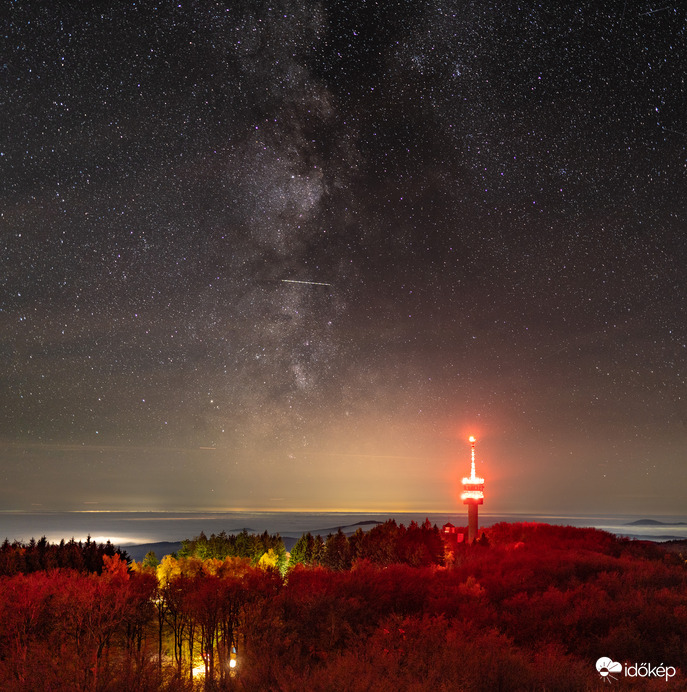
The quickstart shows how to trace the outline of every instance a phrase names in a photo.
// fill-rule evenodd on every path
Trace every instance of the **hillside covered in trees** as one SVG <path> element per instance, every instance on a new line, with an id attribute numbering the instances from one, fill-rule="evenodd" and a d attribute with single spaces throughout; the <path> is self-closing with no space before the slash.
<path id="1" fill-rule="evenodd" d="M 5 690 L 303 690 L 390 691 L 595 690 L 610 682 L 595 669 L 598 658 L 606 656 L 624 666 L 648 662 L 675 670 L 668 683 L 659 677 L 623 678 L 622 688 L 667 690 L 684 688 L 687 657 L 687 573 L 684 556 L 649 543 L 620 539 L 602 531 L 535 524 L 496 524 L 475 545 L 449 542 L 430 524 L 403 526 L 391 521 L 348 537 L 341 532 L 322 538 L 305 534 L 294 547 L 289 560 L 279 536 L 241 534 L 197 537 L 183 543 L 181 551 L 158 562 L 152 554 L 140 565 L 115 552 L 103 551 L 97 567 L 85 560 L 67 564 L 26 560 L 36 547 L 4 543 L 0 552 L 5 569 L 0 579 L 0 689 Z"/>

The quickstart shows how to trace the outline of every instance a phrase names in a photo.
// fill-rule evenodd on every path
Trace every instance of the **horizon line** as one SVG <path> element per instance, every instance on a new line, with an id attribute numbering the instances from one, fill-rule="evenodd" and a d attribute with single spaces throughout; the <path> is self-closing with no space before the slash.
<path id="1" fill-rule="evenodd" d="M 215 515 L 239 513 L 250 514 L 346 514 L 363 515 L 367 514 L 382 515 L 397 514 L 432 515 L 442 514 L 454 516 L 467 513 L 461 508 L 443 509 L 394 509 L 390 508 L 378 509 L 367 509 L 281 508 L 277 509 L 273 508 L 187 509 L 55 509 L 34 507 L 29 509 L 0 509 L 0 515 L 45 514 L 147 514 L 153 515 L 172 514 L 195 515 L 210 514 Z M 479 516 L 486 517 L 515 516 L 533 516 L 546 518 L 587 517 L 687 517 L 687 513 L 653 512 L 554 512 L 542 510 L 519 511 L 481 511 Z"/>

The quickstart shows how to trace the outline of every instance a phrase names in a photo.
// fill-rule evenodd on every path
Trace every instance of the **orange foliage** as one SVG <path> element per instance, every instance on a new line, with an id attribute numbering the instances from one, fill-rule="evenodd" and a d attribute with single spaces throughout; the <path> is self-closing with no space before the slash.
<path id="1" fill-rule="evenodd" d="M 455 545 L 452 567 L 437 566 L 432 527 L 403 529 L 387 522 L 366 542 L 360 535 L 355 539 L 353 569 L 342 569 L 341 553 L 330 552 L 334 569 L 297 565 L 283 579 L 278 570 L 255 568 L 245 559 L 165 558 L 155 574 L 145 570 L 130 571 L 118 556 L 106 555 L 101 576 L 64 570 L 0 577 L 0 689 L 191 690 L 193 666 L 200 666 L 219 689 L 341 690 L 570 690 L 595 689 L 601 681 L 594 665 L 600 655 L 624 662 L 663 663 L 680 669 L 670 688 L 684 686 L 687 663 L 687 569 L 657 546 L 622 540 L 595 530 L 527 524 L 499 525 L 487 531 L 488 545 Z M 235 648 L 239 667 L 232 678 L 227 664 Z M 383 537 L 391 539 L 394 550 L 385 549 Z M 395 553 L 403 562 L 388 562 Z"/>

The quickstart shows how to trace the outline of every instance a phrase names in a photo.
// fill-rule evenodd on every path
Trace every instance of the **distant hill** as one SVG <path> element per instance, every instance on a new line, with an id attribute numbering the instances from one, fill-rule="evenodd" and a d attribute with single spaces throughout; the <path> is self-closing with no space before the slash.
<path id="1" fill-rule="evenodd" d="M 624 525 L 629 526 L 686 526 L 687 524 L 686 522 L 666 522 L 650 519 L 641 519 L 629 523 Z"/>
<path id="2" fill-rule="evenodd" d="M 331 533 L 336 533 L 340 529 L 347 535 L 355 532 L 359 528 L 365 528 L 369 529 L 374 527 L 376 525 L 384 523 L 376 520 L 365 520 L 353 524 L 342 526 L 338 526 L 309 532 L 313 535 L 320 535 L 325 536 Z"/>
<path id="3" fill-rule="evenodd" d="M 320 535 L 324 537 L 331 533 L 336 533 L 340 529 L 348 535 L 354 533 L 359 528 L 366 530 L 370 529 L 377 525 L 385 523 L 377 520 L 364 520 L 353 524 L 333 526 L 333 527 L 310 530 L 309 531 L 313 536 Z M 288 530 L 279 533 L 282 536 L 300 536 L 308 532 L 307 530 Z"/>
<path id="4" fill-rule="evenodd" d="M 118 546 L 123 550 L 136 562 L 141 562 L 147 553 L 151 551 L 155 553 L 156 557 L 160 560 L 165 556 L 178 551 L 182 547 L 182 542 L 159 542 L 157 543 L 125 545 Z"/>

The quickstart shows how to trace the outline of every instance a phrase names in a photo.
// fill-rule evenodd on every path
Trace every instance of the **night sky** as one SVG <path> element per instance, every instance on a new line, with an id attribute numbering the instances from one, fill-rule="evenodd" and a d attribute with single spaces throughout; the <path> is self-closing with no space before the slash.
<path id="1" fill-rule="evenodd" d="M 469 472 L 469 434 L 477 437 L 477 467 L 487 480 L 484 512 L 681 513 L 687 505 L 687 187 L 687 17 L 684 3 L 614 2 L 287 2 L 109 2 L 8 2 L 2 15 L 0 101 L 0 509 L 190 510 L 273 509 L 459 511 L 460 478 Z"/>

